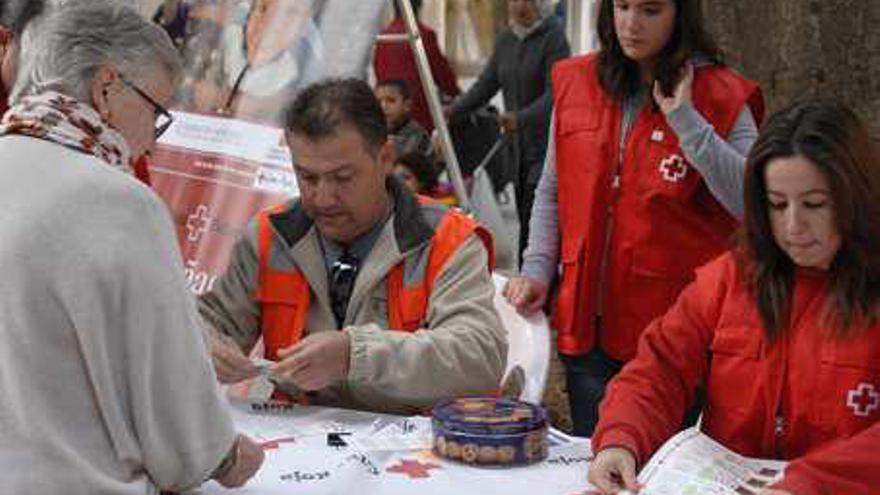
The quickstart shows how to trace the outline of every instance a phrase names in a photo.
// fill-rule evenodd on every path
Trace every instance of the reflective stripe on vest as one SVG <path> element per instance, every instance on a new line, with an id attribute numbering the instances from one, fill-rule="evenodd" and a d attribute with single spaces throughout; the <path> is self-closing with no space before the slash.
<path id="1" fill-rule="evenodd" d="M 428 260 L 422 277 L 413 281 L 406 281 L 405 259 L 393 267 L 386 278 L 388 324 L 390 329 L 412 332 L 424 327 L 428 303 L 434 282 L 448 261 L 471 234 L 476 233 L 489 253 L 489 269 L 494 268 L 494 252 L 491 234 L 476 222 L 455 210 L 447 210 L 436 228 L 430 242 Z M 272 214 L 282 210 L 284 206 L 261 212 L 258 217 L 258 245 L 259 271 L 256 298 L 260 303 L 262 331 L 267 359 L 278 360 L 278 350 L 294 345 L 302 339 L 310 307 L 310 288 L 306 279 L 296 268 L 286 271 L 276 270 L 270 262 L 273 232 L 269 218 Z M 419 197 L 419 202 L 423 205 L 435 204 L 433 200 Z"/>

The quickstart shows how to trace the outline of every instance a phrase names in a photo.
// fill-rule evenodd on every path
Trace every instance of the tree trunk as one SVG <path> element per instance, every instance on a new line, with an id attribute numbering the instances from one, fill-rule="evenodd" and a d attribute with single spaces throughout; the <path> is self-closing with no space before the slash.
<path id="1" fill-rule="evenodd" d="M 761 83 L 770 113 L 800 99 L 814 97 L 837 100 L 853 108 L 870 128 L 875 139 L 880 140 L 880 27 L 880 0 L 703 0 L 704 12 L 709 27 L 724 51 L 728 63 L 748 77 Z"/>

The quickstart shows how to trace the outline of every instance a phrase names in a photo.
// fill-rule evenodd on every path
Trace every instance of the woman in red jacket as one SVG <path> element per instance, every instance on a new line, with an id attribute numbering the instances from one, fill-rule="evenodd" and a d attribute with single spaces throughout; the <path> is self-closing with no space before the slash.
<path id="1" fill-rule="evenodd" d="M 555 63 L 552 76 L 553 114 L 551 140 L 531 217 L 529 239 L 520 276 L 511 280 L 504 294 L 524 314 L 544 307 L 550 282 L 561 263 L 562 275 L 553 310 L 553 325 L 557 333 L 557 346 L 564 364 L 575 435 L 591 435 L 606 384 L 635 353 L 638 337 L 651 320 L 664 313 L 694 276 L 694 269 L 724 252 L 742 214 L 742 180 L 746 155 L 757 135 L 756 123 L 763 118 L 762 98 L 758 87 L 721 63 L 719 51 L 703 27 L 698 0 L 602 0 L 597 28 L 603 49 L 596 53 Z"/>
<path id="2" fill-rule="evenodd" d="M 848 109 L 829 103 L 803 103 L 782 112 L 767 122 L 748 158 L 745 181 L 745 216 L 741 246 L 698 270 L 697 277 L 669 311 L 646 329 L 635 357 L 610 384 L 592 444 L 597 455 L 590 468 L 590 481 L 606 494 L 623 487 L 636 490 L 635 471 L 676 430 L 698 384 L 706 385 L 707 397 L 701 429 L 717 441 L 746 456 L 790 460 L 783 480 L 766 493 L 808 495 L 824 493 L 880 494 L 880 346 L 880 155 L 863 125 Z"/>

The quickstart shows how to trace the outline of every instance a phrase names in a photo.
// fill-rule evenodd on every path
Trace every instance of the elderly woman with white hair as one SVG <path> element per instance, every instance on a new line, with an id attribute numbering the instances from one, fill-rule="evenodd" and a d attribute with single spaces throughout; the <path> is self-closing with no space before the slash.
<path id="1" fill-rule="evenodd" d="M 206 351 L 193 299 L 185 288 L 174 232 L 167 210 L 157 197 L 131 175 L 131 159 L 147 152 L 171 121 L 165 108 L 182 67 L 167 35 L 130 8 L 101 1 L 71 2 L 28 25 L 21 40 L 21 67 L 13 95 L 13 105 L 0 124 L 0 237 L 4 238 L 0 252 L 0 364 L 0 464 L 4 493 L 137 494 L 187 490 L 212 477 L 225 486 L 242 486 L 262 464 L 263 452 L 254 442 L 234 431 Z"/>
<path id="2" fill-rule="evenodd" d="M 551 69 L 554 63 L 569 56 L 570 49 L 560 22 L 552 13 L 552 2 L 548 0 L 508 0 L 509 27 L 497 36 L 492 55 L 476 81 L 448 110 L 451 119 L 468 114 L 489 102 L 499 90 L 503 93 L 504 111 L 498 116 L 499 124 L 503 131 L 512 137 L 515 144 L 516 175 L 514 179 L 520 228 L 519 252 L 524 249 L 528 235 L 528 226 L 535 188 L 540 177 L 546 149 L 552 106 L 550 84 Z"/>

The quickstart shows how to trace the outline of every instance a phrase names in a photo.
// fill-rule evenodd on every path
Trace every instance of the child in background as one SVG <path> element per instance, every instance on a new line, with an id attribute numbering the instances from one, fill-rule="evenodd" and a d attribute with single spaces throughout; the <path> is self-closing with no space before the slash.
<path id="1" fill-rule="evenodd" d="M 386 118 L 389 134 L 395 149 L 396 156 L 400 157 L 412 153 L 419 153 L 429 157 L 431 153 L 431 145 L 429 136 L 423 127 L 411 117 L 412 100 L 407 83 L 402 80 L 389 80 L 378 83 L 375 92 Z"/>
<path id="2" fill-rule="evenodd" d="M 452 205 L 456 204 L 455 196 L 449 184 L 438 180 L 440 170 L 435 165 L 430 156 L 417 152 L 412 152 L 396 157 L 394 169 L 394 174 L 404 182 L 412 192 L 436 199 L 442 203 Z"/>

